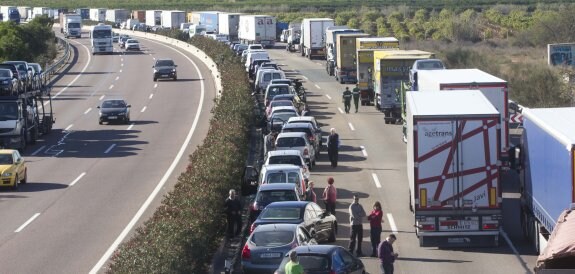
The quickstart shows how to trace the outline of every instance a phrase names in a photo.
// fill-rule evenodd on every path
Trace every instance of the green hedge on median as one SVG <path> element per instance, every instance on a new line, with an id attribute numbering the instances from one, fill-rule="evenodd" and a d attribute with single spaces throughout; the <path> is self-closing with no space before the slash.
<path id="1" fill-rule="evenodd" d="M 175 187 L 164 199 L 161 205 L 154 214 L 142 227 L 138 228 L 134 236 L 119 247 L 112 257 L 112 262 L 107 273 L 207 273 L 214 254 L 220 244 L 225 231 L 226 221 L 222 213 L 224 201 L 230 188 L 239 189 L 241 173 L 247 156 L 250 124 L 253 120 L 252 108 L 253 104 L 245 72 L 238 59 L 227 46 L 211 39 L 200 37 L 192 39 L 192 44 L 202 50 L 216 62 L 221 73 L 223 89 L 221 98 L 216 101 L 208 133 L 204 141 L 190 157 L 190 162 L 186 171 L 181 174 Z"/>

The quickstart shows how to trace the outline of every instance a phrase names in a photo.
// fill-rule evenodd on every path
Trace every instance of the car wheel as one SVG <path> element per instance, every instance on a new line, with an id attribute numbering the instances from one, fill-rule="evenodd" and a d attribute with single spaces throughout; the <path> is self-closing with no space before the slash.
<path id="1" fill-rule="evenodd" d="M 128 124 L 130 123 L 130 119 L 128 116 L 125 120 L 125 123 Z"/>
<path id="2" fill-rule="evenodd" d="M 313 165 L 311 161 L 308 165 L 308 170 L 311 171 L 312 171 L 312 170 Z"/>
<path id="3" fill-rule="evenodd" d="M 332 222 L 330 234 L 329 235 L 328 242 L 335 242 L 336 240 L 336 236 L 337 228 L 334 222 L 333 224 Z"/>
<path id="4" fill-rule="evenodd" d="M 177 81 L 177 77 L 174 77 L 173 80 L 176 81 Z"/>
<path id="5" fill-rule="evenodd" d="M 26 184 L 27 182 L 27 169 L 25 169 L 24 174 L 24 178 L 19 182 L 22 184 Z"/>
<path id="6" fill-rule="evenodd" d="M 101 121 L 99 121 L 99 125 L 102 125 L 104 123 Z"/>
<path id="7" fill-rule="evenodd" d="M 19 179 L 17 175 L 14 182 L 14 185 L 12 187 L 13 190 L 17 190 L 19 186 Z"/>
<path id="8" fill-rule="evenodd" d="M 157 82 L 157 78 L 154 77 L 153 80 L 155 82 Z"/>

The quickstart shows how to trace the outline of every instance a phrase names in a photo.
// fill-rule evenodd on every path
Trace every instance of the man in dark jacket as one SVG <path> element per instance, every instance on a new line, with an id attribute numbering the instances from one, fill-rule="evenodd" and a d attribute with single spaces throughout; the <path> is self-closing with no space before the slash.
<path id="1" fill-rule="evenodd" d="M 356 84 L 355 89 L 354 87 L 352 91 L 353 101 L 354 99 L 355 113 L 359 112 L 358 111 L 359 102 L 360 96 L 360 90 L 358 86 L 358 84 Z"/>
<path id="2" fill-rule="evenodd" d="M 242 209 L 241 202 L 237 199 L 235 190 L 231 189 L 229 192 L 229 196 L 225 202 L 225 210 L 227 218 L 227 233 L 228 237 L 236 236 L 240 234 L 242 228 L 241 211 Z M 235 232 L 234 230 L 235 227 Z"/>
<path id="3" fill-rule="evenodd" d="M 331 164 L 332 167 L 337 167 L 338 160 L 339 140 L 339 135 L 336 133 L 335 128 L 331 128 L 330 133 L 328 137 L 328 141 L 327 146 L 328 150 L 328 154 Z"/>
<path id="4" fill-rule="evenodd" d="M 380 267 L 383 274 L 393 274 L 394 268 L 393 264 L 395 260 L 399 255 L 393 251 L 393 246 L 392 246 L 396 239 L 396 237 L 394 234 L 390 234 L 383 242 L 381 242 L 378 248 L 378 256 L 380 259 L 381 264 Z"/>
<path id="5" fill-rule="evenodd" d="M 342 97 L 344 104 L 346 114 L 347 113 L 349 113 L 351 106 L 352 93 L 349 89 L 349 87 L 346 87 L 345 91 L 343 93 Z"/>

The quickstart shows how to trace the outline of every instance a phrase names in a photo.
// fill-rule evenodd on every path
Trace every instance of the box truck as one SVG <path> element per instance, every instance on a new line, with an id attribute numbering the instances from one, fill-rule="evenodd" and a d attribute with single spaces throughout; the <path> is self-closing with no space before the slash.
<path id="1" fill-rule="evenodd" d="M 219 20 L 218 25 L 218 30 L 219 34 L 223 34 L 228 36 L 229 37 L 229 41 L 237 41 L 238 37 L 238 33 L 239 23 L 240 14 L 238 13 L 220 13 L 218 19 Z"/>
<path id="2" fill-rule="evenodd" d="M 573 233 L 575 230 L 575 204 L 572 204 L 570 208 L 563 211 L 557 220 L 557 223 L 550 237 L 547 245 L 542 254 L 539 255 L 536 263 L 535 272 L 537 274 L 560 274 L 575 273 L 575 233 Z"/>
<path id="3" fill-rule="evenodd" d="M 399 50 L 399 41 L 393 37 L 372 37 L 368 38 L 356 38 L 356 67 L 357 83 L 360 90 L 361 105 L 370 105 L 374 100 L 374 90 L 373 79 L 371 71 L 373 68 L 373 61 L 374 63 L 373 52 L 376 50 Z"/>
<path id="4" fill-rule="evenodd" d="M 17 7 L 13 6 L 0 6 L 0 12 L 3 16 L 2 18 L 3 22 L 12 21 L 18 24 L 20 23 L 21 17 Z"/>
<path id="5" fill-rule="evenodd" d="M 90 20 L 100 22 L 104 22 L 106 19 L 106 9 L 100 8 L 94 8 L 90 9 Z"/>
<path id="6" fill-rule="evenodd" d="M 117 23 L 120 23 L 126 21 L 129 17 L 129 11 L 125 9 L 111 9 L 106 11 L 106 21 Z"/>
<path id="7" fill-rule="evenodd" d="M 62 13 L 59 17 L 60 21 L 61 33 L 63 33 L 65 38 L 71 37 L 80 38 L 81 38 L 82 28 L 82 20 L 81 15 L 74 13 Z"/>
<path id="8" fill-rule="evenodd" d="M 357 83 L 356 52 L 356 38 L 368 37 L 371 35 L 364 33 L 340 33 L 336 35 L 336 58 L 334 75 L 336 80 L 337 81 L 342 84 L 345 83 Z"/>
<path id="9" fill-rule="evenodd" d="M 326 57 L 325 47 L 326 41 L 326 31 L 328 27 L 334 26 L 334 20 L 329 18 L 306 18 L 302 20 L 300 43 L 300 55 L 310 59 L 314 58 L 325 59 Z"/>
<path id="10" fill-rule="evenodd" d="M 147 26 L 151 26 L 151 27 L 155 26 L 159 26 L 161 25 L 162 11 L 160 10 L 146 10 L 145 14 L 145 22 Z"/>
<path id="11" fill-rule="evenodd" d="M 346 26 L 331 26 L 326 29 L 326 40 L 325 44 L 326 60 L 326 71 L 329 76 L 334 76 L 335 69 L 337 58 L 337 42 L 336 35 L 342 33 L 362 33 L 362 31 L 358 29 L 352 29 Z"/>
<path id="12" fill-rule="evenodd" d="M 215 33 L 219 31 L 219 14 L 222 12 L 216 11 L 201 11 L 203 12 L 199 12 L 200 17 L 200 21 L 199 23 L 200 25 L 204 25 L 206 28 L 206 32 L 211 33 Z"/>
<path id="13" fill-rule="evenodd" d="M 186 17 L 186 13 L 183 11 L 162 11 L 161 16 L 161 26 L 165 28 L 176 29 L 180 27 L 181 23 L 185 23 Z"/>
<path id="14" fill-rule="evenodd" d="M 145 19 L 146 11 L 142 10 L 135 10 L 133 11 L 132 12 L 131 19 L 136 19 L 140 22 L 145 22 Z"/>
<path id="15" fill-rule="evenodd" d="M 420 246 L 468 247 L 473 246 L 497 246 L 499 242 L 499 233 L 502 215 L 502 203 L 500 182 L 499 163 L 500 121 L 498 112 L 482 93 L 476 89 L 463 92 L 444 92 L 440 91 L 418 92 L 406 92 L 407 119 L 407 168 L 410 197 L 410 208 L 414 213 L 416 234 L 419 239 Z"/>
<path id="16" fill-rule="evenodd" d="M 270 48 L 275 45 L 276 33 L 276 18 L 272 16 L 266 15 L 240 15 L 238 33 L 238 37 L 242 43 L 249 44 L 262 44 L 263 47 Z"/>

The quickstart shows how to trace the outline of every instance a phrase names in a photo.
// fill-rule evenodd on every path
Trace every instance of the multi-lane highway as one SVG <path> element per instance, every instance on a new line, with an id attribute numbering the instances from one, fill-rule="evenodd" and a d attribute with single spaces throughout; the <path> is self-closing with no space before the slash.
<path id="1" fill-rule="evenodd" d="M 398 238 L 394 246 L 400 257 L 395 265 L 396 273 L 529 273 L 536 259 L 531 249 L 523 240 L 520 227 L 517 195 L 518 189 L 511 173 L 504 176 L 504 223 L 505 237 L 500 238 L 501 246 L 496 248 L 464 249 L 419 248 L 418 240 L 414 232 L 414 218 L 409 209 L 409 196 L 406 172 L 406 145 L 402 142 L 402 125 L 385 125 L 383 115 L 372 106 L 360 106 L 359 113 L 355 113 L 345 114 L 341 97 L 345 86 L 338 83 L 325 72 L 325 61 L 304 59 L 296 53 L 289 53 L 282 49 L 269 50 L 271 57 L 287 72 L 288 76 L 300 78 L 305 81 L 311 113 L 322 124 L 322 130 L 327 131 L 333 127 L 338 131 L 342 144 L 340 151 L 340 162 L 337 168 L 333 168 L 329 165 L 325 152 L 312 173 L 312 178 L 316 183 L 316 192 L 320 193 L 325 186 L 328 177 L 333 176 L 338 190 L 337 219 L 340 223 L 337 244 L 347 247 L 349 231 L 349 218 L 348 209 L 354 192 L 361 196 L 360 202 L 367 212 L 371 211 L 374 202 L 379 201 L 383 204 L 384 218 L 384 231 L 382 238 L 392 232 L 397 234 Z M 380 273 L 377 258 L 362 257 L 369 273 Z M 364 227 L 363 253 L 367 255 L 371 254 L 369 238 L 369 224 L 366 220 Z"/>
<path id="2" fill-rule="evenodd" d="M 177 182 L 177 178 L 188 163 L 188 156 L 203 139 L 206 133 L 215 95 L 213 82 L 207 69 L 192 55 L 153 41 L 140 39 L 143 52 L 125 54 L 119 49 L 112 55 L 91 56 L 88 38 L 71 40 L 74 54 L 71 66 L 55 84 L 52 91 L 56 121 L 53 132 L 35 145 L 27 147 L 23 154 L 28 164 L 28 184 L 20 186 L 18 191 L 0 190 L 0 253 L 0 273 L 87 273 L 99 269 L 115 243 L 127 236 L 151 214 L 165 193 Z M 127 125 L 98 125 L 98 106 L 104 98 L 125 98 L 131 106 L 131 123 Z M 156 58 L 173 58 L 178 66 L 178 81 L 152 82 L 152 66 Z"/>

